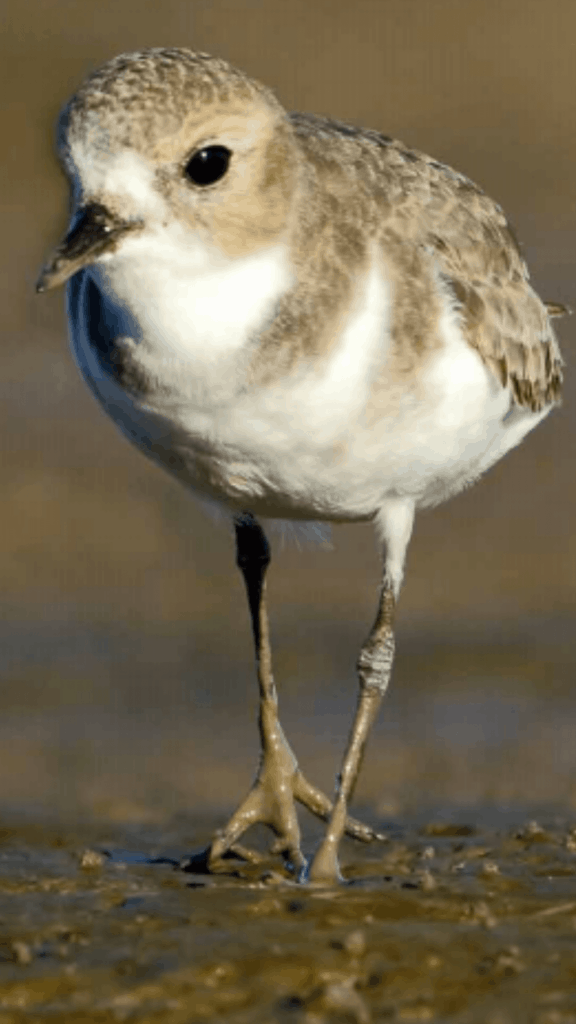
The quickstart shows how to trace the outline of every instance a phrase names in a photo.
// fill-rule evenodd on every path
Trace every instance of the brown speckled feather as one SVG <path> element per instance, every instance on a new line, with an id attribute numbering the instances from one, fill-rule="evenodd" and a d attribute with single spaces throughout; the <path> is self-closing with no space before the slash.
<path id="1" fill-rule="evenodd" d="M 326 213 L 331 200 L 330 229 L 334 235 L 333 248 L 340 244 L 348 267 L 359 266 L 365 248 L 358 239 L 373 237 L 381 243 L 383 256 L 396 270 L 395 318 L 397 335 L 406 354 L 433 347 L 438 306 L 438 273 L 460 312 L 464 335 L 503 385 L 510 385 L 515 403 L 535 411 L 560 400 L 562 380 L 562 358 L 549 318 L 559 313 L 557 305 L 548 310 L 529 284 L 529 275 L 512 230 L 501 208 L 470 180 L 446 166 L 381 134 L 309 115 L 295 114 L 290 116 L 298 139 L 323 180 Z M 305 247 L 310 252 L 315 226 L 308 223 Z M 322 219 L 317 198 L 316 231 Z"/>

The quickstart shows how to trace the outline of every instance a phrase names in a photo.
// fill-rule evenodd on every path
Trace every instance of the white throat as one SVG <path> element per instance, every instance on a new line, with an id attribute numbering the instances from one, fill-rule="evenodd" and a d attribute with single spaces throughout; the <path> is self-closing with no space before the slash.
<path id="1" fill-rule="evenodd" d="M 204 365 L 213 365 L 242 350 L 266 325 L 273 316 L 279 299 L 293 284 L 294 276 L 286 243 L 277 244 L 248 256 L 230 259 L 207 245 L 199 236 L 194 237 L 174 225 L 145 231 L 127 237 L 118 252 L 100 262 L 95 270 L 99 285 L 118 306 L 119 332 L 142 344 L 148 354 L 165 363 L 195 368 L 196 372 Z"/>

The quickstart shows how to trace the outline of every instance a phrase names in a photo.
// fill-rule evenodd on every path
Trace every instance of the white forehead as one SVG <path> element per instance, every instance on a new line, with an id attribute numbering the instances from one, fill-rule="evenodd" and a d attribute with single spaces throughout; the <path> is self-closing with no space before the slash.
<path id="1" fill-rule="evenodd" d="M 84 200 L 92 197 L 115 198 L 128 207 L 127 212 L 142 213 L 160 213 L 164 206 L 164 201 L 154 186 L 154 168 L 142 155 L 133 150 L 125 149 L 114 152 L 108 147 L 90 145 L 86 140 L 74 140 L 70 147 L 70 153 L 74 166 L 74 186 Z"/>

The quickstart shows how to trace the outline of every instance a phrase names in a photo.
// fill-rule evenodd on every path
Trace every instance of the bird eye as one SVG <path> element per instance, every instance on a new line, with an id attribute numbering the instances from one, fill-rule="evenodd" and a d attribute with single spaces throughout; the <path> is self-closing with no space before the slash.
<path id="1" fill-rule="evenodd" d="M 195 153 L 185 167 L 185 176 L 196 185 L 203 186 L 213 184 L 222 178 L 227 171 L 232 154 L 226 147 L 218 145 L 203 147 Z"/>

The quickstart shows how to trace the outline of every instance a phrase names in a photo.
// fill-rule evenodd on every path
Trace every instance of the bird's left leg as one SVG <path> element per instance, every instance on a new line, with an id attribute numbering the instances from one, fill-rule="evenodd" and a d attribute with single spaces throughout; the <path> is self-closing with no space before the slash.
<path id="1" fill-rule="evenodd" d="M 244 576 L 253 632 L 260 699 L 258 720 L 261 743 L 261 760 L 255 783 L 224 829 L 216 835 L 210 851 L 209 866 L 214 869 L 225 852 L 233 848 L 239 838 L 250 826 L 259 822 L 270 825 L 277 837 L 273 852 L 281 852 L 290 859 L 296 871 L 301 871 L 305 863 L 300 847 L 300 831 L 294 804 L 292 780 L 297 768 L 296 760 L 286 740 L 278 718 L 278 700 L 273 678 L 269 629 L 265 598 L 265 574 L 270 561 L 269 545 L 262 529 L 253 516 L 248 513 L 236 519 L 237 564 Z"/>
<path id="2" fill-rule="evenodd" d="M 256 779 L 247 796 L 234 813 L 226 826 L 215 837 L 208 855 L 208 870 L 226 870 L 223 858 L 230 851 L 249 858 L 251 853 L 238 846 L 238 840 L 248 828 L 257 823 L 267 824 L 277 836 L 272 852 L 280 853 L 298 875 L 302 873 L 306 863 L 300 848 L 300 831 L 294 801 L 302 803 L 314 814 L 327 820 L 332 812 L 332 801 L 307 780 L 301 770 L 279 722 L 277 695 L 272 673 L 272 663 L 265 595 L 265 575 L 270 559 L 269 546 L 262 528 L 251 514 L 246 513 L 236 519 L 237 562 L 245 581 L 253 631 L 260 700 L 259 725 L 261 744 L 261 759 Z M 370 827 L 344 815 L 343 830 L 356 839 L 367 842 L 380 837 Z"/>
<path id="3" fill-rule="evenodd" d="M 357 708 L 337 783 L 334 807 L 325 836 L 310 865 L 307 876 L 312 883 L 335 883 L 341 881 L 338 859 L 338 848 L 344 833 L 347 810 L 358 776 L 367 740 L 389 682 L 394 658 L 394 641 L 393 624 L 396 601 L 402 578 L 405 555 L 412 529 L 414 514 L 414 502 L 403 499 L 388 499 L 377 518 L 377 524 L 385 545 L 383 580 L 376 619 L 358 659 L 359 691 Z"/>

